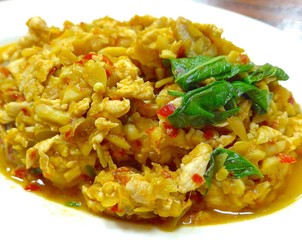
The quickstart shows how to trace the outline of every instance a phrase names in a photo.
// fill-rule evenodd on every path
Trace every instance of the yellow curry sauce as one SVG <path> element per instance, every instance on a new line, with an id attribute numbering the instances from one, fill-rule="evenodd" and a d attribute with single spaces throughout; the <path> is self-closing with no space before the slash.
<path id="1" fill-rule="evenodd" d="M 21 184 L 25 189 L 68 206 L 89 211 L 95 214 L 133 221 L 167 226 L 186 225 L 202 225 L 224 223 L 261 216 L 283 208 L 297 199 L 302 192 L 302 188 L 299 179 L 302 169 L 301 157 L 302 149 L 302 118 L 300 106 L 296 103 L 291 92 L 278 83 L 290 78 L 281 68 L 270 64 L 255 65 L 243 50 L 222 37 L 222 30 L 213 25 L 196 23 L 181 17 L 177 19 L 135 16 L 128 21 L 119 21 L 108 17 L 97 19 L 91 23 L 75 24 L 67 20 L 61 29 L 57 27 L 49 27 L 43 19 L 35 16 L 27 21 L 28 34 L 15 43 L 0 48 L 0 128 L 1 150 L 0 169 L 3 174 Z"/>
<path id="2" fill-rule="evenodd" d="M 300 198 L 302 193 L 301 177 L 302 171 L 302 161 L 295 162 L 295 167 L 289 176 L 287 176 L 286 185 L 283 190 L 279 192 L 278 199 L 276 200 L 268 206 L 264 206 L 257 209 L 249 209 L 238 212 L 224 211 L 217 209 L 204 210 L 205 217 L 197 220 L 196 222 L 195 216 L 202 208 L 202 206 L 198 206 L 180 219 L 178 220 L 176 225 L 200 225 L 204 226 L 208 225 L 223 224 L 251 219 L 271 214 L 288 206 L 289 206 Z M 28 175 L 25 169 L 20 169 L 14 172 L 4 161 L 0 161 L 0 168 L 1 174 L 23 186 L 24 190 L 66 206 L 91 213 L 87 207 L 84 200 L 80 189 L 77 187 L 66 189 L 60 189 L 48 183 L 48 181 L 39 173 L 32 173 L 30 180 L 26 179 Z M 163 222 L 159 219 L 150 221 L 145 220 L 144 224 L 153 223 L 158 221 L 162 224 L 157 226 L 166 229 L 170 229 L 175 227 L 175 222 L 171 224 L 169 221 L 162 225 Z M 1 151 L 1 159 L 5 158 Z M 142 223 L 141 219 L 136 222 Z M 103 217 L 107 217 L 104 214 Z"/>

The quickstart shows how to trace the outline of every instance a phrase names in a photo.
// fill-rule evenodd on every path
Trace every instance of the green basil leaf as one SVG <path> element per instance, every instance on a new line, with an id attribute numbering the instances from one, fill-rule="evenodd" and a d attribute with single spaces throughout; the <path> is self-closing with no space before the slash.
<path id="1" fill-rule="evenodd" d="M 272 94 L 268 91 L 264 89 L 260 89 L 253 85 L 248 84 L 244 82 L 238 81 L 236 81 L 232 83 L 232 84 L 235 90 L 237 98 L 244 94 L 252 101 L 253 105 L 255 111 L 260 114 L 264 114 L 268 112 L 269 106 L 272 98 Z"/>
<path id="2" fill-rule="evenodd" d="M 178 97 L 182 97 L 186 94 L 185 93 L 173 90 L 168 90 L 168 94 L 172 96 Z"/>
<path id="3" fill-rule="evenodd" d="M 249 70 L 254 66 L 252 63 L 244 64 L 232 64 L 228 62 L 225 56 L 210 57 L 206 56 L 198 56 L 196 57 L 186 58 L 170 59 L 171 63 L 172 72 L 175 78 L 176 83 L 177 83 L 181 86 L 183 90 L 188 91 L 199 87 L 201 82 L 209 77 L 213 77 L 218 80 L 229 79 L 241 72 L 245 72 Z"/>
<path id="4" fill-rule="evenodd" d="M 213 153 L 210 155 L 210 159 L 209 162 L 207 166 L 207 170 L 205 172 L 203 176 L 205 180 L 205 186 L 207 189 L 208 190 L 210 188 L 213 176 L 214 176 L 215 170 L 215 159 Z"/>
<path id="5" fill-rule="evenodd" d="M 266 77 L 275 77 L 277 81 L 278 80 L 288 80 L 289 78 L 289 77 L 285 72 L 284 70 L 276 66 L 271 66 L 273 65 L 267 63 L 263 65 L 258 67 L 254 70 L 251 72 L 244 78 L 243 79 L 246 83 L 251 84 L 259 81 Z"/>
<path id="6" fill-rule="evenodd" d="M 220 74 L 214 76 L 216 80 L 220 80 L 225 79 L 223 80 L 228 80 L 240 73 L 246 72 L 253 68 L 254 66 L 254 64 L 253 63 L 249 63 L 247 64 L 237 64 L 231 65 L 230 71 L 227 72 L 227 71 Z"/>
<path id="7" fill-rule="evenodd" d="M 237 99 L 242 96 L 251 100 L 253 105 L 253 109 L 256 113 L 261 114 L 267 113 L 272 99 L 272 94 L 267 90 L 257 88 L 253 83 L 259 81 L 265 77 L 273 77 L 277 80 L 284 80 L 288 79 L 288 75 L 280 68 L 267 64 L 261 66 L 255 67 L 253 63 L 243 64 L 230 64 L 225 56 L 210 57 L 206 56 L 198 56 L 196 57 L 188 58 L 170 59 L 171 70 L 176 82 L 186 93 L 182 93 L 171 91 L 168 93 L 174 96 L 183 98 L 182 104 L 173 114 L 168 117 L 169 121 L 177 128 L 188 127 L 202 128 L 206 125 L 213 125 L 224 121 L 228 118 L 238 113 L 239 109 L 237 106 Z M 213 77 L 216 81 L 205 86 L 201 87 L 201 81 Z"/>
<path id="8" fill-rule="evenodd" d="M 229 102 L 231 101 L 235 94 L 232 84 L 226 81 L 217 81 L 219 82 L 214 82 L 204 87 L 199 88 L 188 92 L 184 95 L 183 100 L 181 106 L 176 109 L 173 114 L 168 117 L 168 120 L 172 123 L 174 127 L 178 128 L 189 127 L 201 128 L 206 125 L 219 123 L 234 115 L 238 113 L 239 108 L 233 108 L 226 110 L 222 110 L 226 105 L 230 106 Z"/>
<path id="9" fill-rule="evenodd" d="M 222 154 L 226 154 L 227 156 L 223 164 L 225 168 L 229 171 L 230 175 L 230 177 L 237 178 L 241 178 L 254 175 L 260 177 L 262 179 L 263 175 L 259 169 L 252 163 L 248 160 L 239 154 L 231 150 L 222 148 L 217 148 L 211 154 L 207 169 L 204 175 L 206 182 L 205 186 L 208 188 L 210 187 L 212 179 L 215 173 L 217 163 L 215 159 L 218 155 Z"/>
<path id="10" fill-rule="evenodd" d="M 263 175 L 259 169 L 252 163 L 248 160 L 239 154 L 235 152 L 228 149 L 220 148 L 218 148 L 213 151 L 212 155 L 215 157 L 220 154 L 227 154 L 227 157 L 224 163 L 225 168 L 231 173 L 232 177 L 237 178 L 242 178 L 248 176 L 255 175 L 262 178 L 264 176 Z"/>

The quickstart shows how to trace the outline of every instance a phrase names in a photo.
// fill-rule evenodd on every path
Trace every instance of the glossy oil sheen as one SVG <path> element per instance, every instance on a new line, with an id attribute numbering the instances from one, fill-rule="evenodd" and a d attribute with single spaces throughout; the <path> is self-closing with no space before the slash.
<path id="1" fill-rule="evenodd" d="M 194 216 L 194 214 L 189 216 L 184 216 L 181 221 L 178 222 L 178 225 L 209 225 L 222 224 L 256 218 L 269 214 L 271 214 L 286 207 L 299 199 L 302 195 L 302 186 L 301 182 L 302 170 L 302 161 L 297 160 L 286 180 L 286 186 L 280 191 L 277 199 L 268 206 L 257 209 L 252 209 L 240 212 L 223 211 L 216 209 L 206 211 L 207 215 L 201 222 L 197 222 Z M 33 188 L 32 194 L 35 194 L 40 197 L 53 201 L 66 206 L 67 207 L 74 207 L 81 211 L 89 212 L 79 188 L 75 187 L 67 189 L 60 189 L 54 186 L 42 178 L 38 178 L 34 181 L 41 187 L 36 192 Z M 7 165 L 2 151 L 0 151 L 0 173 L 4 175 L 8 178 L 22 185 L 25 192 L 29 183 L 25 180 L 10 175 L 11 168 Z M 151 224 L 156 224 L 160 223 L 161 228 L 168 230 L 175 227 L 175 222 L 167 222 L 163 224 L 163 222 L 155 219 Z"/>

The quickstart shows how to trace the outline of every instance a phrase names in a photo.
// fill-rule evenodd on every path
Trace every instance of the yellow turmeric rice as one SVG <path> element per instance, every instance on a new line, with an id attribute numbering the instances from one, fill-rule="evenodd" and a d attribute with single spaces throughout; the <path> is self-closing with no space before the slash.
<path id="1" fill-rule="evenodd" d="M 222 38 L 222 30 L 211 24 L 194 23 L 182 17 L 175 19 L 163 17 L 135 16 L 128 21 L 119 21 L 106 16 L 89 23 L 76 24 L 66 20 L 62 28 L 50 26 L 40 17 L 32 17 L 27 21 L 28 33 L 16 42 L 0 48 L 0 136 L 5 158 L 1 158 L 9 175 L 24 180 L 27 191 L 42 190 L 50 186 L 65 191 L 77 189 L 77 194 L 82 197 L 80 204 L 87 206 L 91 212 L 136 221 L 164 221 L 190 218 L 190 224 L 205 224 L 213 209 L 238 212 L 264 208 L 273 202 L 286 186 L 286 178 L 291 174 L 297 163 L 302 144 L 302 114 L 291 93 L 278 82 L 289 78 L 281 68 L 267 64 L 260 66 L 253 63 L 243 49 Z"/>

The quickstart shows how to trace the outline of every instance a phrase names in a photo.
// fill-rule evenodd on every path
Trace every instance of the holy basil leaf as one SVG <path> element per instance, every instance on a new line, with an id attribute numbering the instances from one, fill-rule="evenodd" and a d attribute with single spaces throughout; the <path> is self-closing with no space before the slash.
<path id="1" fill-rule="evenodd" d="M 192 127 L 197 129 L 208 125 L 212 125 L 220 123 L 224 121 L 230 117 L 235 115 L 239 112 L 240 108 L 235 108 L 237 109 L 233 109 L 226 111 L 218 112 L 220 111 L 218 111 L 213 114 L 209 113 L 211 112 L 205 112 L 211 116 L 206 116 L 201 114 L 197 115 L 189 115 L 182 113 L 173 116 L 171 115 L 168 117 L 173 126 L 177 128 Z"/>
<path id="2" fill-rule="evenodd" d="M 273 95 L 267 90 L 257 88 L 253 83 L 261 80 L 266 77 L 272 77 L 273 80 L 284 80 L 288 79 L 287 74 L 280 68 L 267 64 L 255 67 L 253 63 L 243 64 L 230 64 L 225 56 L 210 57 L 206 56 L 196 56 L 198 57 L 173 59 L 170 59 L 171 69 L 176 81 L 179 85 L 187 93 L 182 93 L 171 91 L 169 93 L 174 96 L 183 98 L 182 104 L 173 114 L 168 117 L 169 121 L 177 128 L 188 127 L 202 128 L 206 125 L 213 125 L 224 121 L 228 118 L 238 113 L 239 109 L 236 103 L 238 98 L 242 96 L 251 100 L 253 105 L 253 110 L 259 114 L 264 114 L 268 112 L 269 106 Z M 200 85 L 202 81 L 211 77 L 215 78 L 215 82 L 202 87 Z"/>
<path id="3" fill-rule="evenodd" d="M 205 186 L 207 189 L 208 190 L 210 188 L 213 176 L 214 176 L 215 170 L 215 162 L 216 162 L 214 157 L 213 156 L 213 152 L 210 157 L 210 158 L 209 162 L 207 166 L 207 170 L 205 172 L 203 176 L 205 180 Z"/>
<path id="4" fill-rule="evenodd" d="M 188 92 L 183 96 L 183 100 L 181 106 L 176 109 L 173 114 L 168 117 L 168 120 L 172 123 L 174 127 L 179 128 L 188 127 L 201 128 L 206 125 L 219 123 L 238 113 L 239 108 L 235 107 L 226 109 L 228 110 L 222 109 L 226 106 L 232 106 L 229 103 L 235 95 L 235 92 L 232 84 L 226 81 L 218 81 L 212 83 L 208 85 Z"/>
<path id="5" fill-rule="evenodd" d="M 245 72 L 249 70 L 254 66 L 252 63 L 246 64 L 232 64 L 228 62 L 225 56 L 210 57 L 206 56 L 199 56 L 195 57 L 187 58 L 170 59 L 172 71 L 176 82 L 186 91 L 191 90 L 200 86 L 200 82 L 210 77 L 214 77 L 218 80 L 223 79 L 227 79 L 231 78 L 241 72 Z"/>
<path id="6" fill-rule="evenodd" d="M 235 100 L 243 95 L 251 100 L 255 111 L 260 114 L 267 113 L 272 96 L 272 94 L 266 90 L 259 89 L 255 86 L 240 81 L 236 81 L 231 83 L 227 81 L 221 80 L 222 81 L 217 81 L 203 87 L 198 88 L 178 96 L 184 97 L 182 103 L 168 118 L 174 127 L 179 128 L 188 127 L 201 128 L 207 125 L 213 125 L 222 122 L 235 115 L 239 112 L 240 108 L 237 107 Z"/>
<path id="7" fill-rule="evenodd" d="M 263 65 L 258 67 L 254 70 L 252 71 L 244 78 L 243 79 L 246 83 L 251 84 L 259 81 L 266 77 L 275 77 L 277 81 L 278 80 L 288 80 L 289 76 L 286 74 L 284 70 L 276 66 L 271 66 L 273 65 L 267 63 Z"/>
<path id="8" fill-rule="evenodd" d="M 255 175 L 259 177 L 263 177 L 263 175 L 260 171 L 255 165 L 245 158 L 239 154 L 235 152 L 228 149 L 218 148 L 214 150 L 212 154 L 214 158 L 218 155 L 221 154 L 227 154 L 227 158 L 225 160 L 224 165 L 227 170 L 228 170 L 232 177 L 237 178 L 242 178 L 248 176 Z"/>
<path id="9" fill-rule="evenodd" d="M 168 90 L 168 94 L 172 96 L 178 97 L 182 97 L 186 94 L 185 93 L 173 90 Z"/>
<path id="10" fill-rule="evenodd" d="M 237 97 L 239 97 L 244 94 L 252 101 L 253 105 L 255 111 L 260 114 L 264 114 L 268 112 L 268 109 L 272 98 L 272 94 L 268 91 L 264 89 L 260 89 L 253 85 L 248 84 L 244 82 L 238 81 L 236 81 L 232 83 L 232 84 L 235 90 Z"/>
<path id="11" fill-rule="evenodd" d="M 254 175 L 260 177 L 262 179 L 263 175 L 259 169 L 252 163 L 248 160 L 239 154 L 231 150 L 222 148 L 217 148 L 212 152 L 208 166 L 208 167 L 204 175 L 204 177 L 206 181 L 206 187 L 209 188 L 211 184 L 211 181 L 215 173 L 216 157 L 221 154 L 226 154 L 226 158 L 224 161 L 223 166 L 228 170 L 229 174 L 230 177 L 237 178 L 241 178 Z"/>
<path id="12" fill-rule="evenodd" d="M 228 80 L 240 73 L 246 72 L 250 70 L 250 69 L 254 67 L 254 65 L 253 63 L 250 63 L 246 64 L 235 64 L 231 67 L 229 72 L 225 72 L 214 76 L 216 80 L 220 80 L 225 79 L 223 80 Z"/>

